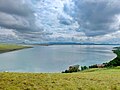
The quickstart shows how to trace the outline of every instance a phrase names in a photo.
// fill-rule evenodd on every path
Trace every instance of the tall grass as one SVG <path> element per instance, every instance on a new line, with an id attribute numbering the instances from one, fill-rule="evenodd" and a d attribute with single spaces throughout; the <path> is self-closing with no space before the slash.
<path id="1" fill-rule="evenodd" d="M 0 73 L 0 90 L 120 90 L 120 67 L 116 67 L 118 68 L 106 69 L 93 69 L 87 70 L 77 73 L 68 73 L 70 74 L 62 73 L 4 73 L 6 72 Z"/>

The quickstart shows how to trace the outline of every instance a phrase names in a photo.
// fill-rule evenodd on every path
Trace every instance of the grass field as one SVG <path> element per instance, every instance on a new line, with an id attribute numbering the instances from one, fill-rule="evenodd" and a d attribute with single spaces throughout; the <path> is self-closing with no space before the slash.
<path id="1" fill-rule="evenodd" d="M 19 45 L 11 44 L 0 44 L 0 53 L 2 53 L 12 51 L 18 50 L 26 48 L 31 48 L 28 46 Z"/>
<path id="2" fill-rule="evenodd" d="M 6 72 L 0 73 L 0 90 L 120 90 L 120 67 L 115 67 L 117 68 L 112 68 L 108 69 L 104 68 L 105 69 L 91 69 L 76 73 L 42 73 L 10 73 Z"/>

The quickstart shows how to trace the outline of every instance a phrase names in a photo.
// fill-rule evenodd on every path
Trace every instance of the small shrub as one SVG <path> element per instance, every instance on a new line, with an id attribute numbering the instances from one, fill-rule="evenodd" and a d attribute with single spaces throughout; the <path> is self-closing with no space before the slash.
<path id="1" fill-rule="evenodd" d="M 81 71 L 88 69 L 88 67 L 86 66 L 81 66 Z"/>

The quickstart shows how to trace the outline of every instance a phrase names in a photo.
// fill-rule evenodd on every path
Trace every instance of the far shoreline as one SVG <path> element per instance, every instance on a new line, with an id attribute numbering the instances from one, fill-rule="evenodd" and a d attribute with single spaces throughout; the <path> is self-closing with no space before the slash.
<path id="1" fill-rule="evenodd" d="M 77 43 L 79 44 L 75 43 L 71 44 L 73 43 L 52 43 L 50 44 L 24 44 L 27 45 L 35 45 L 42 46 L 46 46 L 59 45 L 107 45 L 105 46 L 110 45 L 120 45 L 120 44 L 85 44 Z"/>

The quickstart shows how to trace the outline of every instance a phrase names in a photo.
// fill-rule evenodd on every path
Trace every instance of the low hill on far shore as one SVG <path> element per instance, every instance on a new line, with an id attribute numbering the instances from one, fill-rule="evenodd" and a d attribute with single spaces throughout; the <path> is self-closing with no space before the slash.
<path id="1" fill-rule="evenodd" d="M 6 52 L 18 50 L 28 48 L 33 48 L 30 46 L 22 45 L 10 44 L 0 44 L 0 53 L 5 53 Z"/>

